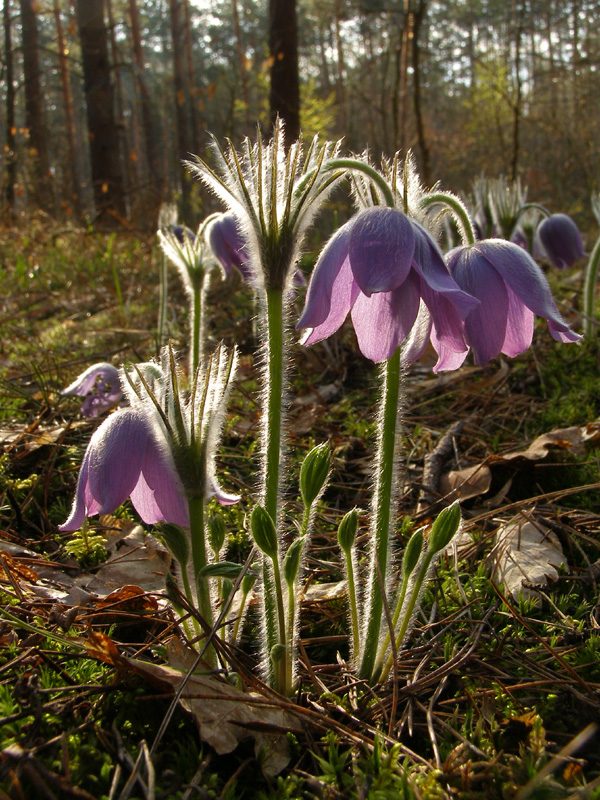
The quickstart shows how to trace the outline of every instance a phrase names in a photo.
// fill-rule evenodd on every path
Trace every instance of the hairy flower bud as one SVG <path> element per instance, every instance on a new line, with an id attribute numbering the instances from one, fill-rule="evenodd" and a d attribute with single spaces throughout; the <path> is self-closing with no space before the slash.
<path id="1" fill-rule="evenodd" d="M 324 489 L 330 470 L 331 462 L 329 445 L 326 443 L 322 443 L 313 448 L 307 455 L 302 464 L 300 474 L 300 488 L 301 494 L 305 507 L 309 508 L 318 498 Z"/>
<path id="2" fill-rule="evenodd" d="M 405 549 L 402 564 L 403 577 L 408 578 L 414 570 L 419 560 L 422 551 L 423 543 L 423 534 L 422 529 L 418 529 L 411 537 Z"/>
<path id="3" fill-rule="evenodd" d="M 354 508 L 345 515 L 338 528 L 338 542 L 342 550 L 345 554 L 349 554 L 355 540 L 358 528 L 358 509 Z"/>
<path id="4" fill-rule="evenodd" d="M 273 559 L 277 558 L 277 538 L 275 525 L 271 517 L 262 506 L 258 505 L 253 508 L 250 520 L 251 533 L 257 546 L 264 554 Z"/>
<path id="5" fill-rule="evenodd" d="M 459 501 L 457 500 L 449 506 L 443 509 L 433 524 L 429 540 L 428 550 L 432 553 L 436 553 L 444 549 L 450 542 L 458 530 L 461 520 L 461 514 Z"/>
<path id="6" fill-rule="evenodd" d="M 283 563 L 283 572 L 284 578 L 289 588 L 292 588 L 298 574 L 301 560 L 302 550 L 304 542 L 300 537 L 292 542 L 287 551 Z"/>

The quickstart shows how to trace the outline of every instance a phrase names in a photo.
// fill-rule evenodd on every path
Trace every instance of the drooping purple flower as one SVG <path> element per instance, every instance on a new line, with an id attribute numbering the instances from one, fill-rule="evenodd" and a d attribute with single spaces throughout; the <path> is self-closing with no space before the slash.
<path id="1" fill-rule="evenodd" d="M 537 238 L 544 254 L 553 265 L 558 268 L 565 268 L 571 266 L 579 259 L 585 256 L 582 237 L 575 223 L 567 214 L 554 214 L 549 217 L 544 218 L 537 229 Z"/>
<path id="2" fill-rule="evenodd" d="M 360 211 L 334 234 L 321 253 L 310 280 L 305 307 L 297 327 L 310 329 L 303 339 L 303 344 L 311 344 L 327 337 L 338 330 L 350 311 L 361 353 L 377 363 L 390 357 L 409 334 L 418 315 L 421 299 L 430 312 L 441 358 L 445 353 L 466 353 L 468 348 L 464 339 L 462 318 L 479 303 L 460 289 L 448 271 L 438 246 L 424 228 L 397 209 L 379 206 Z"/>
<path id="3" fill-rule="evenodd" d="M 81 412 L 84 417 L 91 418 L 99 415 L 102 411 L 117 406 L 123 397 L 118 370 L 110 363 L 103 362 L 91 366 L 78 376 L 61 394 L 66 395 L 75 395 L 84 397 L 81 407 Z"/>
<path id="4" fill-rule="evenodd" d="M 180 380 L 170 350 L 164 349 L 161 364 L 151 363 L 142 365 L 122 378 L 131 405 L 110 415 L 94 433 L 88 445 L 80 472 L 72 511 L 60 530 L 71 531 L 79 528 L 87 516 L 112 512 L 129 497 L 143 521 L 149 524 L 165 521 L 187 527 L 189 523 L 188 499 L 195 496 L 214 497 L 224 505 L 236 503 L 239 497 L 224 493 L 217 482 L 214 462 L 226 401 L 235 367 L 236 355 L 229 356 L 220 347 L 209 361 L 205 371 L 198 371 L 197 384 L 189 396 L 179 396 Z"/>
<path id="5" fill-rule="evenodd" d="M 473 351 L 476 365 L 482 365 L 501 353 L 512 357 L 524 352 L 532 343 L 535 315 L 546 318 L 552 338 L 562 342 L 574 342 L 580 340 L 581 336 L 573 332 L 559 313 L 543 272 L 528 253 L 516 244 L 499 239 L 488 239 L 469 246 L 458 247 L 447 255 L 446 261 L 454 279 L 461 288 L 479 300 L 480 304 L 469 312 L 464 321 L 465 338 Z M 464 360 L 465 354 L 454 360 L 454 369 Z"/>
<path id="6" fill-rule="evenodd" d="M 209 225 L 207 232 L 207 238 L 209 244 L 228 277 L 231 275 L 233 268 L 237 269 L 245 280 L 250 280 L 253 274 L 249 262 L 247 247 L 240 232 L 235 215 L 231 213 L 223 213 L 218 216 Z"/>

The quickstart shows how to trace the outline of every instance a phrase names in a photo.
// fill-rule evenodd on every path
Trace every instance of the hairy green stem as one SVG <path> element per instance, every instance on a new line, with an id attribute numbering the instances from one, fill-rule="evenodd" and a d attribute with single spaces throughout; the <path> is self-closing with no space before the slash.
<path id="1" fill-rule="evenodd" d="M 213 627 L 213 617 L 208 578 L 198 578 L 199 571 L 207 564 L 205 539 L 204 501 L 201 496 L 188 498 L 189 510 L 192 561 L 196 586 L 197 606 L 199 613 L 208 626 Z M 215 664 L 215 654 L 213 648 L 209 647 L 206 652 L 206 657 L 210 664 Z"/>
<path id="2" fill-rule="evenodd" d="M 355 658 L 357 658 L 360 651 L 360 634 L 357 599 L 356 592 L 354 572 L 354 564 L 352 556 L 352 551 L 348 549 L 345 553 L 347 580 L 352 632 L 353 652 Z"/>
<path id="3" fill-rule="evenodd" d="M 584 304 L 583 327 L 583 333 L 586 338 L 591 335 L 595 325 L 597 324 L 594 313 L 594 293 L 599 263 L 600 263 L 600 236 L 596 241 L 592 252 L 590 256 L 586 270 L 584 290 Z"/>
<path id="4" fill-rule="evenodd" d="M 420 201 L 421 207 L 427 208 L 433 205 L 442 205 L 447 207 L 451 212 L 458 224 L 462 241 L 464 245 L 473 245 L 475 242 L 475 235 L 472 222 L 467 210 L 461 201 L 456 197 L 450 194 L 443 192 L 433 192 L 422 197 Z"/>
<path id="5" fill-rule="evenodd" d="M 193 287 L 192 308 L 192 321 L 191 342 L 190 379 L 194 376 L 204 354 L 204 308 L 205 286 L 206 278 L 204 277 L 195 283 Z"/>
<path id="6" fill-rule="evenodd" d="M 395 467 L 396 439 L 400 392 L 401 364 L 400 356 L 401 351 L 399 347 L 386 363 L 382 402 L 382 410 L 378 448 L 376 481 L 373 504 L 373 518 L 371 524 L 371 553 L 367 602 L 366 625 L 366 635 L 362 649 L 359 676 L 370 681 L 373 671 L 374 663 L 378 648 L 383 607 L 383 589 L 378 579 L 379 573 L 385 586 L 388 566 L 390 525 L 393 508 L 393 487 L 395 475 Z"/>

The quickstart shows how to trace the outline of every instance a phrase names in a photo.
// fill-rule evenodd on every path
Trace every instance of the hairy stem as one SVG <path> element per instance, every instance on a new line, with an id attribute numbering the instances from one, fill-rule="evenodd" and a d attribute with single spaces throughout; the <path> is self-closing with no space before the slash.
<path id="1" fill-rule="evenodd" d="M 590 256 L 586 270 L 584 292 L 583 332 L 585 337 L 590 336 L 596 323 L 594 312 L 594 292 L 600 258 L 600 236 L 596 241 L 592 252 Z"/>

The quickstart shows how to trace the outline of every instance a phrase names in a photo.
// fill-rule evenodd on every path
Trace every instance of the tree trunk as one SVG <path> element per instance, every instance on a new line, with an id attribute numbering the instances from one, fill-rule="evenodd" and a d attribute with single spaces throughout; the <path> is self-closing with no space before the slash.
<path id="1" fill-rule="evenodd" d="M 413 101 L 419 145 L 422 161 L 421 169 L 424 182 L 426 186 L 431 186 L 431 171 L 429 145 L 426 138 L 423 118 L 421 98 L 420 42 L 419 37 L 421 28 L 427 9 L 426 0 L 420 0 L 413 17 L 412 59 L 413 73 Z"/>
<path id="2" fill-rule="evenodd" d="M 113 87 L 111 81 L 107 35 L 103 12 L 103 0 L 77 0 L 77 16 L 80 37 L 89 137 L 92 180 L 97 213 L 107 225 L 122 221 L 125 211 L 123 180 L 120 168 L 118 131 L 115 124 Z"/>
<path id="3" fill-rule="evenodd" d="M 185 49 L 187 70 L 187 85 L 190 108 L 190 117 L 192 132 L 192 153 L 198 153 L 202 148 L 202 134 L 198 104 L 198 99 L 195 81 L 195 76 L 192 41 L 190 12 L 188 0 L 183 0 L 184 32 Z"/>
<path id="4" fill-rule="evenodd" d="M 48 211 L 52 206 L 52 191 L 49 167 L 48 146 L 48 133 L 45 125 L 42 101 L 41 77 L 39 61 L 37 19 L 36 21 L 36 8 L 34 0 L 20 0 L 21 11 L 24 77 L 25 85 L 25 124 L 29 131 L 29 151 L 33 164 L 33 180 L 32 197 L 38 206 Z"/>
<path id="5" fill-rule="evenodd" d="M 73 102 L 68 68 L 67 57 L 68 52 L 61 17 L 60 0 L 53 0 L 53 7 L 57 39 L 59 63 L 67 139 L 68 151 L 69 173 L 68 179 L 71 191 L 71 197 L 77 214 L 80 215 L 82 210 L 81 185 L 79 174 L 79 164 L 74 122 Z"/>
<path id="6" fill-rule="evenodd" d="M 248 72 L 246 68 L 246 58 L 243 43 L 239 15 L 238 3 L 237 0 L 232 0 L 232 11 L 235 35 L 236 39 L 236 49 L 238 65 L 239 79 L 241 84 L 242 96 L 242 101 L 244 105 L 244 118 L 247 136 L 250 132 L 251 123 L 250 116 L 250 103 L 248 81 Z"/>
<path id="7" fill-rule="evenodd" d="M 177 183 L 181 186 L 182 212 L 185 220 L 191 211 L 190 205 L 191 195 L 191 183 L 180 162 L 189 158 L 193 148 L 191 144 L 189 130 L 189 121 L 187 111 L 186 83 L 183 57 L 184 51 L 182 44 L 182 32 L 179 0 L 169 0 L 174 78 L 176 117 L 178 152 L 178 170 Z"/>
<path id="8" fill-rule="evenodd" d="M 271 123 L 274 124 L 278 116 L 285 122 L 285 141 L 287 148 L 300 137 L 300 103 L 297 18 L 296 0 L 269 0 L 269 42 L 271 63 L 270 104 Z"/>
<path id="9" fill-rule="evenodd" d="M 160 157 L 156 123 L 154 117 L 152 102 L 146 79 L 145 62 L 142 44 L 137 0 L 129 0 L 133 53 L 136 80 L 141 100 L 142 121 L 146 151 L 146 155 L 150 176 L 150 217 L 154 218 L 164 197 L 165 189 L 165 172 L 163 163 Z"/>
<path id="10" fill-rule="evenodd" d="M 3 194 L 6 204 L 6 216 L 10 222 L 14 218 L 15 210 L 14 204 L 15 200 L 16 166 L 15 137 L 15 99 L 12 39 L 10 0 L 4 0 L 3 12 L 6 80 L 6 165 L 5 185 Z"/>

